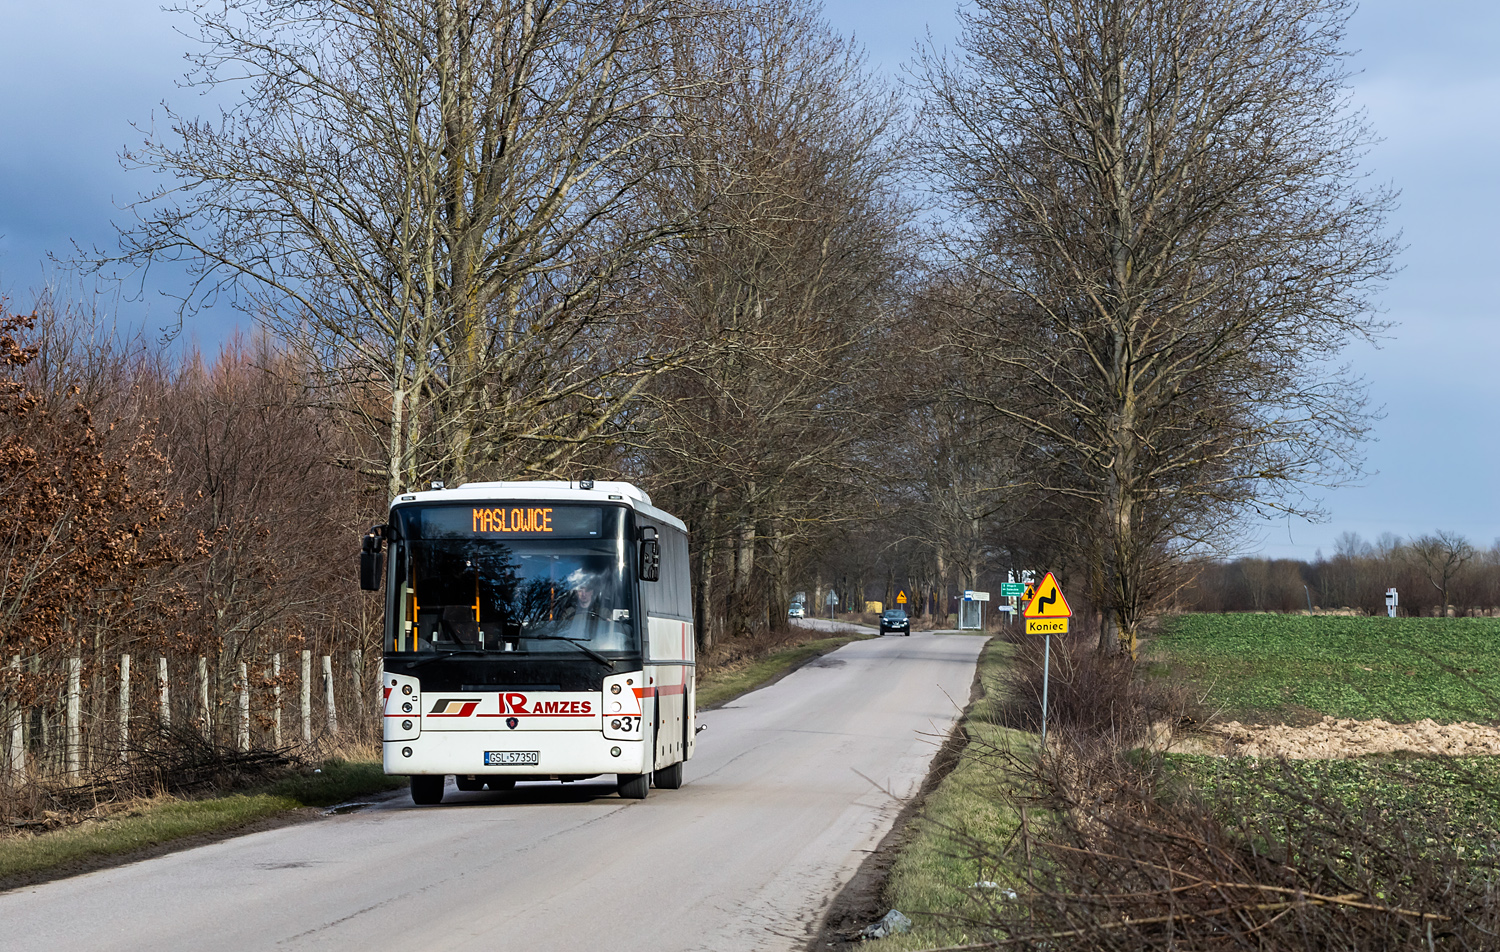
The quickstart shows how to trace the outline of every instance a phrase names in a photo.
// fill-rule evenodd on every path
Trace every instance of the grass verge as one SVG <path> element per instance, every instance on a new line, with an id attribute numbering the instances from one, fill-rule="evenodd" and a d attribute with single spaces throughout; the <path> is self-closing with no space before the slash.
<path id="1" fill-rule="evenodd" d="M 765 656 L 742 664 L 700 671 L 696 692 L 696 705 L 700 711 L 719 705 L 776 680 L 811 660 L 852 642 L 877 637 L 874 633 L 851 632 L 846 634 L 804 642 L 775 651 Z"/>
<path id="2" fill-rule="evenodd" d="M 0 838 L 0 888 L 8 888 L 105 866 L 118 858 L 135 856 L 185 841 L 196 842 L 241 829 L 306 807 L 326 807 L 363 795 L 397 788 L 405 784 L 405 778 L 385 776 L 379 762 L 330 760 L 318 767 L 300 770 L 261 788 L 214 798 L 188 800 L 166 797 L 136 802 L 123 811 L 59 830 Z"/>
<path id="3" fill-rule="evenodd" d="M 999 725 L 1004 686 L 1001 678 L 1014 647 L 995 637 L 982 650 L 978 663 L 980 691 L 960 725 L 965 741 L 956 766 L 925 798 L 907 829 L 884 890 L 887 908 L 899 909 L 913 920 L 913 932 L 860 944 L 874 952 L 894 952 L 968 943 L 977 940 L 964 923 L 996 899 L 996 891 L 983 885 L 1011 878 L 1004 871 L 982 867 L 973 858 L 972 841 L 1004 841 L 1019 827 L 1020 815 L 997 787 L 1001 782 L 985 755 L 996 748 L 1026 749 L 1036 745 L 1036 736 Z"/>

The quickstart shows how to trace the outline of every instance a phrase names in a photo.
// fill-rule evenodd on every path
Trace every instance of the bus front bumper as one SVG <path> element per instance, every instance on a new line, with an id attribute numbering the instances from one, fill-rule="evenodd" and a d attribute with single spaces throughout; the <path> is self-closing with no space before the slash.
<path id="1" fill-rule="evenodd" d="M 648 746 L 641 740 L 611 740 L 594 731 L 512 731 L 499 735 L 487 732 L 426 730 L 411 740 L 388 740 L 383 743 L 384 773 L 392 775 L 489 775 L 539 778 L 609 774 L 638 774 L 648 772 Z M 536 753 L 536 763 L 497 764 L 493 761 L 526 761 L 531 751 Z"/>

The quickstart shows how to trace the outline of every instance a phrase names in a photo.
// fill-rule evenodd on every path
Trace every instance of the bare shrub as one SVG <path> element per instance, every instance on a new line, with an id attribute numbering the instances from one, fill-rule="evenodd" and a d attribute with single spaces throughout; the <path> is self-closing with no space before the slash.
<path id="1" fill-rule="evenodd" d="M 169 794 L 203 795 L 244 788 L 272 781 L 303 761 L 291 750 L 260 749 L 244 751 L 206 739 L 194 729 L 177 729 L 131 747 L 128 763 L 101 757 L 92 758 L 88 781 L 79 783 L 63 777 L 46 778 L 15 785 L 0 786 L 0 814 L 16 829 L 46 829 L 63 826 L 100 813 L 102 808 L 137 798 Z"/>
<path id="2" fill-rule="evenodd" d="M 1396 810 L 1296 772 L 1283 762 L 1249 774 L 1246 782 L 1205 792 L 1186 785 L 1165 758 L 1125 751 L 1107 740 L 1074 732 L 1040 759 L 993 747 L 979 753 L 1010 782 L 1011 794 L 1028 807 L 1018 832 L 1003 844 L 961 837 L 982 869 L 1011 869 L 1015 896 L 998 889 L 981 898 L 969 926 L 988 931 L 989 939 L 963 948 L 1040 948 L 1097 952 L 1112 950 L 1307 949 L 1380 950 L 1493 949 L 1500 924 L 1500 896 L 1494 888 L 1496 844 L 1492 836 L 1459 836 L 1440 811 Z"/>
<path id="3" fill-rule="evenodd" d="M 1185 691 L 1167 682 L 1146 680 L 1138 662 L 1125 653 L 1097 650 L 1098 635 L 1090 623 L 1076 624 L 1067 634 L 1052 636 L 1047 691 L 1048 729 L 1060 729 L 1081 737 L 1107 737 L 1126 747 L 1140 743 L 1162 726 L 1172 729 L 1189 717 L 1189 705 Z M 1018 625 L 1001 635 L 1016 645 L 1006 677 L 1005 697 L 996 708 L 1001 724 L 1032 731 L 1040 730 L 1045 646 L 1042 636 L 1028 635 Z"/>

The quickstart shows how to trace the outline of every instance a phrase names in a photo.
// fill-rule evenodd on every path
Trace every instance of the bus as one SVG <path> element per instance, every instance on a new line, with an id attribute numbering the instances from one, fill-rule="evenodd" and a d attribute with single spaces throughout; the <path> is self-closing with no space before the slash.
<path id="1" fill-rule="evenodd" d="M 652 505 L 648 495 L 630 483 L 583 480 L 484 482 L 403 494 L 391 502 L 388 523 L 371 528 L 362 539 L 361 587 L 374 592 L 384 586 L 383 761 L 386 774 L 409 776 L 413 802 L 440 804 L 449 775 L 460 791 L 508 790 L 521 780 L 575 781 L 613 775 L 620 797 L 644 799 L 651 786 L 670 790 L 682 786 L 683 764 L 693 755 L 695 732 L 695 647 L 687 531 L 682 521 Z"/>

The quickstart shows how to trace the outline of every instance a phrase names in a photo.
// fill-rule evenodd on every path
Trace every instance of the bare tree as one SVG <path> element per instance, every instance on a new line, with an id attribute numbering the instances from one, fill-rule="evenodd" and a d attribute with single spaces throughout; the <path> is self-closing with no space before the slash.
<path id="1" fill-rule="evenodd" d="M 8 703 L 25 709 L 57 696 L 71 659 L 87 659 L 86 677 L 93 678 L 110 660 L 106 650 L 139 639 L 161 643 L 161 623 L 169 617 L 151 591 L 155 577 L 169 571 L 180 556 L 164 530 L 174 512 L 160 486 L 166 466 L 149 433 L 127 421 L 98 422 L 81 386 L 57 365 L 55 349 L 44 364 L 38 357 L 49 350 L 36 340 L 37 315 L 0 317 L 0 526 L 0 655 L 8 662 L 0 673 L 0 691 Z M 99 362 L 86 368 L 101 373 L 84 384 L 112 376 Z"/>
<path id="2" fill-rule="evenodd" d="M 655 272 L 654 332 L 692 358 L 648 387 L 635 427 L 651 483 L 693 524 L 701 638 L 706 648 L 721 620 L 730 634 L 742 636 L 784 618 L 797 548 L 828 524 L 850 516 L 863 498 L 853 487 L 862 441 L 868 440 L 882 349 L 873 346 L 888 318 L 901 262 L 896 252 L 907 218 L 890 185 L 897 155 L 888 134 L 898 110 L 893 94 L 867 77 L 858 50 L 793 0 L 771 0 L 677 45 L 678 72 L 729 77 L 713 96 L 697 101 L 682 117 L 690 160 L 657 181 L 655 218 L 677 218 L 676 204 L 712 209 L 701 233 L 665 247 Z M 728 593 L 724 602 L 709 603 L 714 592 Z"/>
<path id="3" fill-rule="evenodd" d="M 231 0 L 187 5 L 201 40 L 188 83 L 236 98 L 215 123 L 168 112 L 169 134 L 149 137 L 124 160 L 168 175 L 176 182 L 136 204 L 137 224 L 122 235 L 123 257 L 137 264 L 182 258 L 197 276 L 185 308 L 229 293 L 302 348 L 349 399 L 334 401 L 361 421 L 377 453 L 360 462 L 393 493 L 435 477 L 456 480 L 483 472 L 554 471 L 626 403 L 660 362 L 638 349 L 602 363 L 598 343 L 632 304 L 627 276 L 648 248 L 682 231 L 691 216 L 645 221 L 628 213 L 640 182 L 673 161 L 671 112 L 689 89 L 678 83 L 661 51 L 703 13 L 673 0 L 621 4 L 592 0 L 400 0 L 371 4 L 346 0 Z"/>
<path id="4" fill-rule="evenodd" d="M 1433 534 L 1421 536 L 1410 540 L 1405 544 L 1404 549 L 1409 559 L 1419 570 L 1424 578 L 1439 594 L 1441 601 L 1440 617 L 1447 617 L 1450 604 L 1450 589 L 1479 554 L 1470 542 L 1458 533 L 1441 530 Z"/>
<path id="5" fill-rule="evenodd" d="M 1316 510 L 1298 487 L 1335 482 L 1360 464 L 1356 448 L 1367 424 L 1361 384 L 1328 363 L 1348 341 L 1379 332 L 1367 299 L 1389 271 L 1395 246 L 1382 232 L 1391 196 L 1362 186 L 1357 166 L 1370 133 L 1348 103 L 1341 43 L 1350 5 L 1337 0 L 981 0 L 963 14 L 962 58 L 925 57 L 927 155 L 954 202 L 957 260 L 976 287 L 951 324 L 962 351 L 989 368 L 991 384 L 963 395 L 1021 427 L 1034 462 L 1029 481 L 1068 502 L 1097 561 L 1108 627 L 1131 652 L 1142 617 L 1172 584 L 1173 553 L 1214 543 L 1241 512 Z"/>

